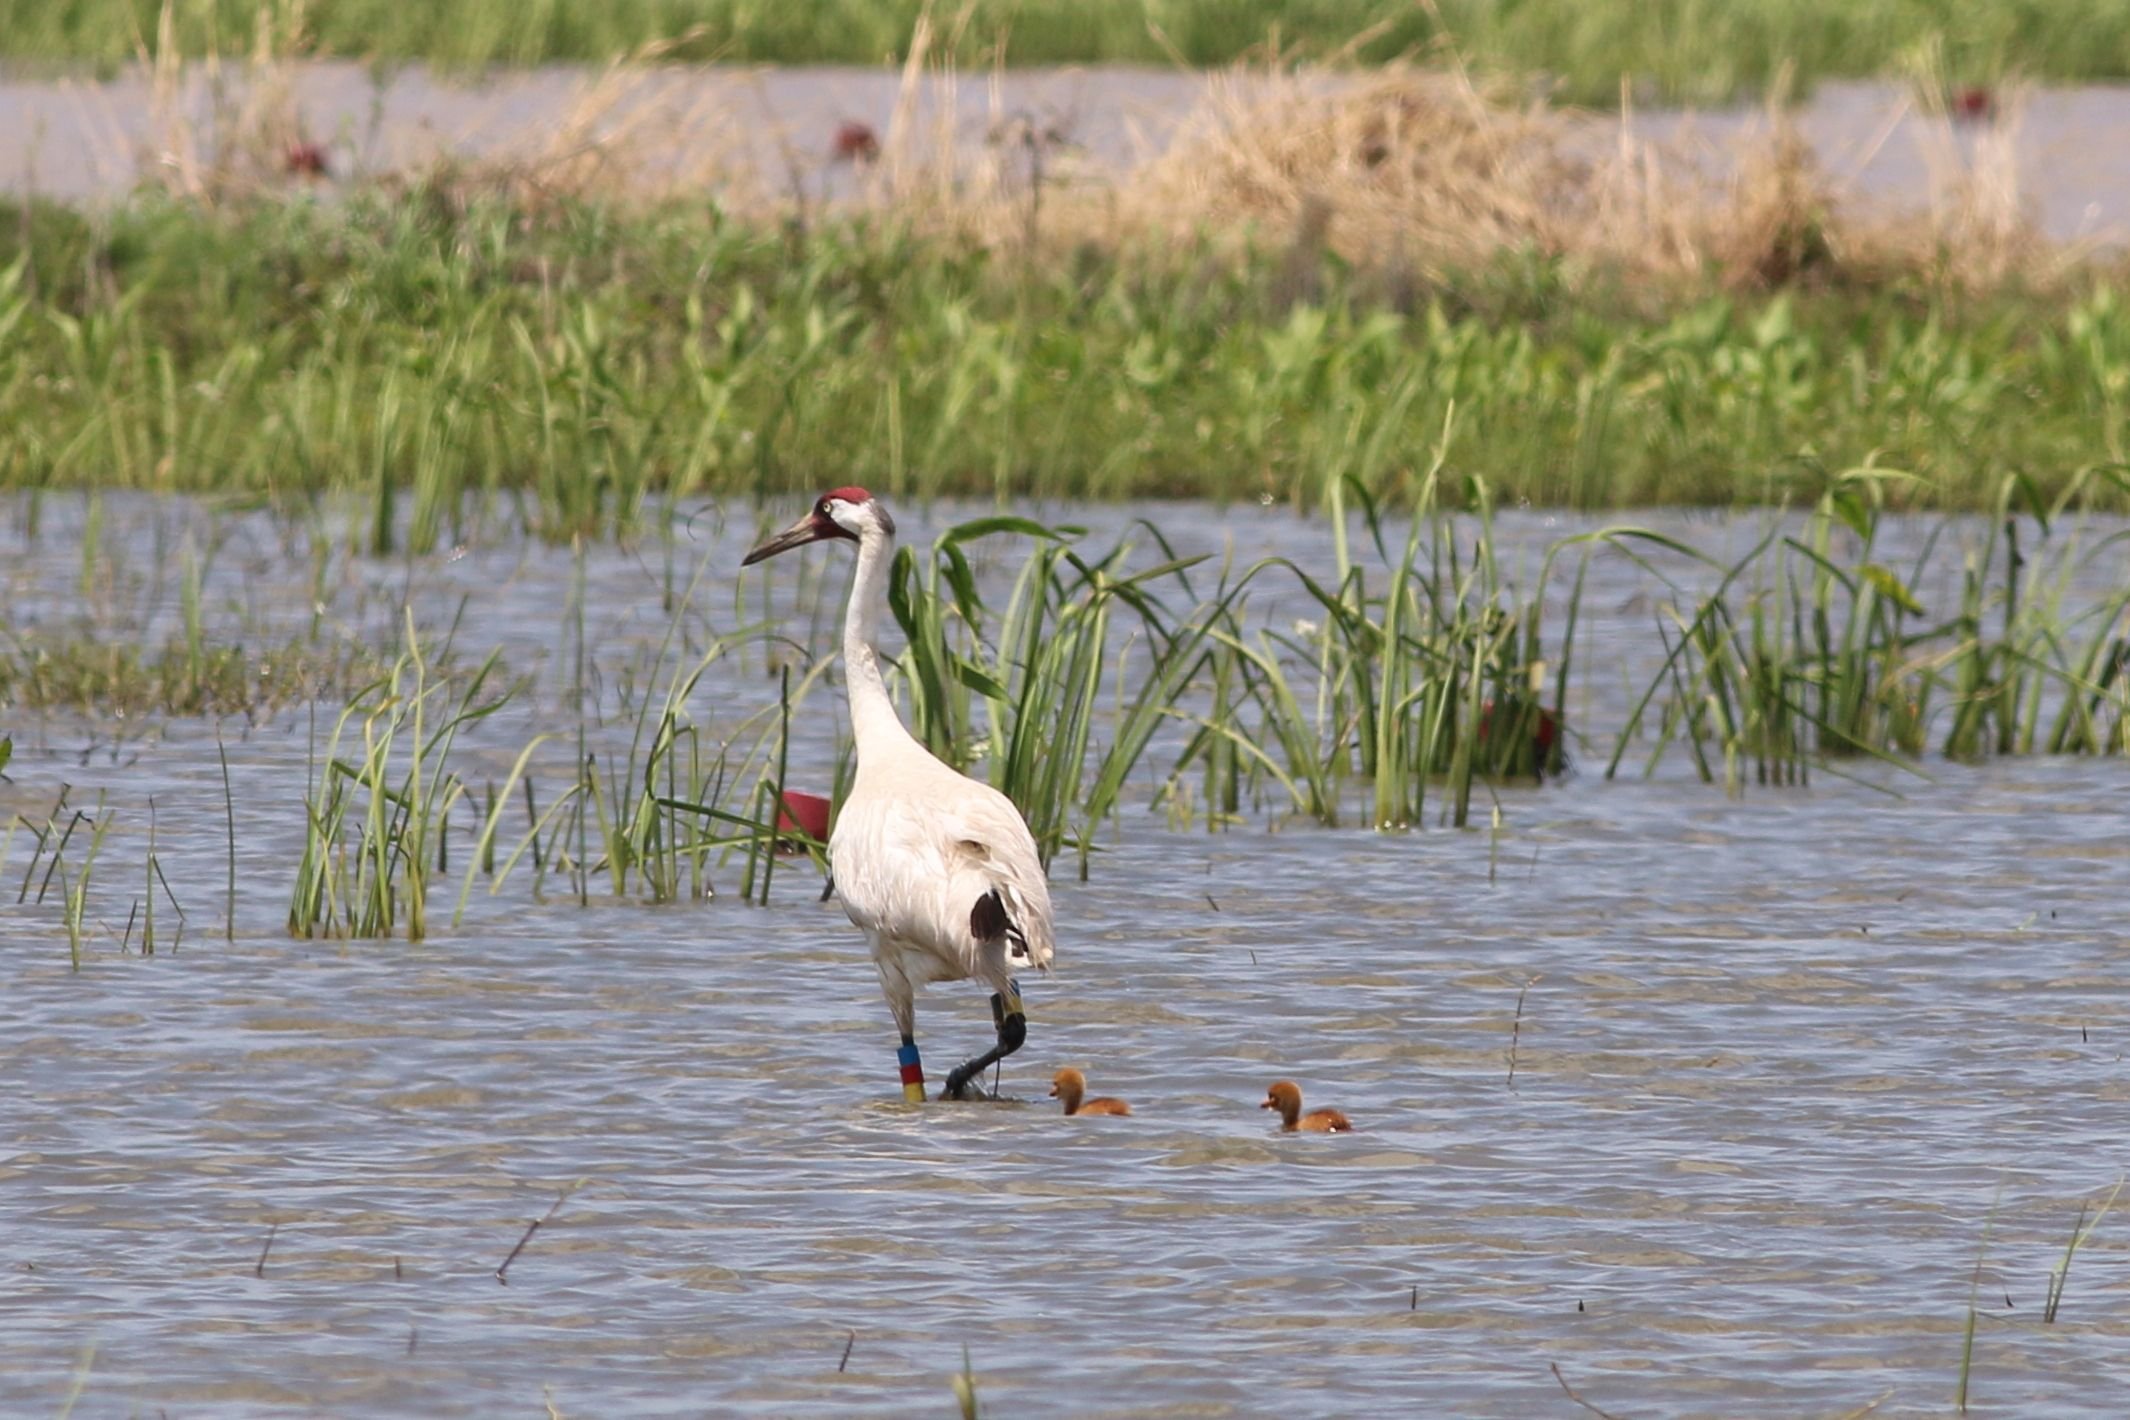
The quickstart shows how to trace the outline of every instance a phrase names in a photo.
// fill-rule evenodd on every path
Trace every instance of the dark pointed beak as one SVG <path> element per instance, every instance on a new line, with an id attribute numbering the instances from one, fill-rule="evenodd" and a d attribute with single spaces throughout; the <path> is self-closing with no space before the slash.
<path id="1" fill-rule="evenodd" d="M 1260 1109 L 1274 1108 L 1277 1103 L 1275 1099 L 1269 1097 L 1260 1103 Z"/>
<path id="2" fill-rule="evenodd" d="M 749 566 L 793 548 L 834 536 L 822 531 L 814 515 L 810 513 L 790 527 L 757 546 L 743 558 L 742 567 Z"/>

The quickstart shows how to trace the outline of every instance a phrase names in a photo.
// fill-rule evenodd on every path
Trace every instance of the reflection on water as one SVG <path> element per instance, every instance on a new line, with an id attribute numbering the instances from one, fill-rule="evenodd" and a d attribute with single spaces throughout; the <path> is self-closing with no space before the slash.
<path id="1" fill-rule="evenodd" d="M 892 1035 L 860 942 L 794 871 L 769 908 L 479 901 L 466 929 L 426 943 L 302 944 L 276 935 L 299 838 L 305 715 L 231 733 L 240 863 L 237 940 L 222 940 L 223 801 L 211 730 L 182 724 L 82 763 L 69 752 L 110 727 L 20 724 L 5 809 L 42 810 L 62 782 L 109 791 L 125 816 L 155 796 L 162 860 L 192 923 L 178 951 L 143 960 L 100 938 L 75 977 L 51 905 L 8 907 L 0 960 L 0 1411 L 55 1414 L 93 1345 L 81 1415 L 492 1414 L 553 1404 L 564 1415 L 948 1413 L 963 1346 L 995 1413 L 1274 1415 L 1572 1413 L 1548 1366 L 1613 1414 L 1696 1416 L 1946 1413 L 1984 1231 L 1973 1398 L 1996 1413 L 2115 1416 L 2130 1362 L 2129 1224 L 2111 1214 L 2077 1258 L 2056 1325 L 2039 1323 L 2045 1287 L 2081 1206 L 2120 1175 L 2130 1036 L 2130 775 L 2118 761 L 1933 765 L 1896 795 L 1837 780 L 1735 803 L 1681 779 L 1606 783 L 1592 773 L 1506 799 L 1506 833 L 1175 832 L 1133 815 L 1088 884 L 1059 881 L 1060 971 L 1030 986 L 1031 1045 L 1004 1070 L 1005 1104 L 907 1109 L 896 1102 Z M 503 640 L 528 671 L 550 645 L 567 555 L 478 545 L 457 560 L 347 569 L 334 616 L 410 585 L 429 614 L 470 594 L 465 644 Z M 612 646 L 658 625 L 654 553 L 599 553 L 586 573 Z M 51 524 L 34 544 L 10 533 L 10 587 L 36 616 L 56 617 L 77 551 Z M 1356 1118 L 1353 1137 L 1279 1137 L 1255 1105 L 1277 1075 Z M 935 988 L 920 1021 L 935 1061 L 980 1042 L 990 1024 L 980 990 Z M 1323 529 L 1278 515 L 1200 513 L 1195 534 L 1316 555 Z M 1133 1118 L 1064 1121 L 1042 1091 L 1064 1063 L 1134 1102 Z M 583 1181 L 497 1283 L 495 1271 L 530 1221 Z M 698 709 L 775 694 L 736 670 Z M 142 851 L 125 818 L 104 852 L 135 876 Z M 109 883 L 92 914 L 122 927 L 133 883 Z M 718 556 L 754 530 L 744 519 L 702 535 Z M 722 582 L 704 621 L 740 619 Z M 824 756 L 832 724 L 794 753 Z M 1647 614 L 1619 613 L 1622 647 Z"/>

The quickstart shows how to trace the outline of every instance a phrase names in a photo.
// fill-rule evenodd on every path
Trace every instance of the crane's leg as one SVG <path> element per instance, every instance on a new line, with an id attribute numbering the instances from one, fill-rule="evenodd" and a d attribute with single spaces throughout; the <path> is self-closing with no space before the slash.
<path id="1" fill-rule="evenodd" d="M 992 1049 L 963 1063 L 950 1072 L 941 1093 L 941 1099 L 964 1099 L 969 1082 L 997 1062 L 1017 1051 L 1026 1041 L 1026 1021 L 1022 1002 L 1016 983 L 1009 979 L 1006 991 L 993 993 L 992 1006 L 997 1032 L 997 1042 Z"/>
<path id="2" fill-rule="evenodd" d="M 882 988 L 901 1036 L 897 1056 L 903 1098 L 910 1103 L 923 1103 L 926 1098 L 923 1070 L 918 1048 L 914 1038 L 914 987 L 900 970 L 890 970 L 888 956 L 876 949 L 875 959 L 880 971 Z"/>

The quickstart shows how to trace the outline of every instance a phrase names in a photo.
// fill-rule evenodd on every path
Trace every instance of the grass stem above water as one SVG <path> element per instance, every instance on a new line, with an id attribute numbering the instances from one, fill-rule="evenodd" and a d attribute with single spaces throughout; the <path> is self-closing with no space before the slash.
<path id="1" fill-rule="evenodd" d="M 2051 1274 L 2042 1319 L 2045 1325 L 2056 1321 L 2074 1257 L 2113 1206 L 2124 1186 L 2124 1179 L 2119 1179 L 2097 1206 L 2082 1201 L 2079 1214 L 2059 1265 Z"/>

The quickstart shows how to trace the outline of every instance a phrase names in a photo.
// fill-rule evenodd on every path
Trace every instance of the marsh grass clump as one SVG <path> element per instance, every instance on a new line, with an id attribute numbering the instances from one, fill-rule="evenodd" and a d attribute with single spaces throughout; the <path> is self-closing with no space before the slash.
<path id="1" fill-rule="evenodd" d="M 729 649 L 718 643 L 690 666 L 676 668 L 663 698 L 643 701 L 633 721 L 628 747 L 605 761 L 586 755 L 582 775 L 570 791 L 568 816 L 558 822 L 557 842 L 580 844 L 575 862 L 565 852 L 555 858 L 557 870 L 574 874 L 582 898 L 593 876 L 604 873 L 610 893 L 664 902 L 715 895 L 709 865 L 738 849 L 743 855 L 741 896 L 767 904 L 779 857 L 797 851 L 825 866 L 825 843 L 782 819 L 793 709 L 823 677 L 828 663 L 819 663 L 794 686 L 788 666 L 781 674 L 779 704 L 747 717 L 713 743 L 685 708 L 699 680 Z M 597 845 L 596 855 L 582 847 L 588 841 Z"/>
<path id="2" fill-rule="evenodd" d="M 459 732 L 500 710 L 510 693 L 487 689 L 497 664 L 495 656 L 463 679 L 436 673 L 425 659 L 410 618 L 404 649 L 388 675 L 355 693 L 337 719 L 320 761 L 314 761 L 305 798 L 307 833 L 291 899 L 287 929 L 295 937 L 384 937 L 403 932 L 412 941 L 427 935 L 430 883 L 444 873 L 447 817 L 468 788 L 449 763 Z M 352 724 L 361 742 L 342 751 Z"/>
<path id="3" fill-rule="evenodd" d="M 1364 820 L 1387 829 L 1421 823 L 1430 786 L 1443 786 L 1445 822 L 1466 824 L 1474 792 L 1556 776 L 1566 764 L 1565 708 L 1581 572 L 1569 594 L 1560 642 L 1545 631 L 1550 557 L 1531 590 L 1520 590 L 1494 561 L 1489 489 L 1478 481 L 1462 490 L 1475 511 L 1460 518 L 1429 495 L 1396 514 L 1348 484 L 1332 494 L 1342 530 L 1346 497 L 1358 500 L 1369 556 L 1339 538 L 1335 576 L 1327 582 L 1280 558 L 1221 570 L 1202 588 L 1203 558 L 1180 558 L 1154 528 L 1140 530 L 1156 556 L 1137 567 L 1131 538 L 1098 555 L 1079 549 L 1080 531 L 1010 518 L 977 519 L 945 531 L 927 554 L 908 549 L 897 564 L 890 603 L 909 641 L 893 678 L 915 734 L 947 761 L 989 779 L 1023 806 L 1044 857 L 1076 848 L 1083 877 L 1099 826 L 1116 815 L 1124 786 L 1150 751 L 1171 754 L 1158 797 L 1170 814 L 1215 827 L 1238 820 L 1247 805 L 1339 824 L 1365 796 Z M 984 603 L 969 552 L 987 540 L 1006 536 L 1029 541 L 1002 615 Z M 1267 620 L 1257 603 L 1310 602 L 1316 614 L 1291 626 Z M 1577 555 L 1638 532 L 1618 527 L 1567 545 Z"/>
<path id="4" fill-rule="evenodd" d="M 1785 116 L 1771 115 L 1771 136 L 1764 146 L 1751 150 L 1733 183 L 1733 201 L 1714 220 L 1708 241 L 1717 271 L 1733 283 L 1779 288 L 1830 277 L 1839 264 L 1832 197 L 1804 140 Z"/>
<path id="5" fill-rule="evenodd" d="M 1025 519 L 1001 517 L 968 521 L 941 534 L 928 555 L 900 549 L 892 571 L 889 606 L 909 641 L 898 668 L 913 730 L 934 753 L 968 773 L 986 777 L 1022 809 L 1045 864 L 1067 845 L 1078 848 L 1083 877 L 1096 826 L 1115 811 L 1125 782 L 1200 662 L 1209 637 L 1210 617 L 1178 614 L 1156 590 L 1169 582 L 1188 589 L 1183 574 L 1203 558 L 1177 558 L 1149 529 L 1164 556 L 1146 568 L 1129 568 L 1130 546 L 1122 542 L 1103 555 L 1084 557 L 1073 545 L 1081 530 L 1048 528 Z M 1000 616 L 982 604 L 965 547 L 976 540 L 1001 535 L 1025 538 L 1033 543 Z M 1141 676 L 1129 690 L 1118 664 L 1113 709 L 1105 717 L 1101 703 L 1112 664 L 1136 650 Z M 1134 619 L 1122 645 L 1114 622 L 1121 613 Z M 1091 777 L 1087 757 L 1101 743 Z"/>
<path id="6" fill-rule="evenodd" d="M 2124 685 L 2125 647 L 2130 645 L 2130 587 L 2120 581 L 2084 605 L 2069 594 L 2075 574 L 2085 567 L 2119 568 L 2127 533 L 2086 537 L 2066 512 L 2096 485 L 2122 482 L 2113 469 L 2089 468 L 2052 505 L 2022 476 L 2003 480 L 1994 513 L 1956 551 L 1961 568 L 1951 584 L 1935 568 L 1940 548 L 1956 545 L 1949 525 L 1930 535 L 1910 567 L 1890 567 L 1877 552 L 1886 494 L 1909 476 L 1868 466 L 1834 477 L 1796 533 L 1775 526 L 1690 607 L 1665 607 L 1657 629 L 1668 654 L 1619 737 L 1606 774 L 1613 774 L 1654 708 L 1652 764 L 1675 742 L 1685 746 L 1701 778 L 1730 788 L 1801 783 L 1812 768 L 1863 756 L 1905 766 L 1931 749 L 1953 759 L 2028 753 L 2120 754 L 2130 740 L 2130 686 Z M 2046 552 L 2021 553 L 2022 537 L 2051 540 Z"/>
<path id="7" fill-rule="evenodd" d="M 16 894 L 15 903 L 43 903 L 57 880 L 72 971 L 80 971 L 87 929 L 87 904 L 96 865 L 114 817 L 105 793 L 99 792 L 93 810 L 69 806 L 70 788 L 63 786 L 41 825 L 17 815 L 10 818 L 4 842 L 0 840 L 0 865 L 4 861 L 18 828 L 28 828 L 32 851 Z M 12 740 L 5 741 L 0 768 L 12 757 Z"/>
<path id="8" fill-rule="evenodd" d="M 138 720 L 146 716 L 198 717 L 236 715 L 253 718 L 277 708 L 341 694 L 377 676 L 381 658 L 362 644 L 322 645 L 299 639 L 264 652 L 188 638 L 175 639 L 156 649 L 107 639 L 51 639 L 25 634 L 0 647 L 0 705 L 36 713 L 60 712 Z"/>
<path id="9" fill-rule="evenodd" d="M 1590 180 L 1589 165 L 1568 156 L 1558 123 L 1539 106 L 1520 105 L 1454 76 L 1396 67 L 1343 82 L 1287 77 L 1270 68 L 1238 70 L 1217 80 L 1170 148 L 1124 182 L 1117 221 L 1153 225 L 1172 235 L 1314 232 L 1351 260 L 1395 252 L 1434 267 L 1473 265 L 1506 250 L 1560 250 L 1567 244 Z"/>
<path id="10" fill-rule="evenodd" d="M 2082 467 L 2129 453 L 2130 320 L 2111 287 L 1955 298 L 1835 282 L 1649 298 L 1637 287 L 1583 295 L 1569 258 L 1528 251 L 1426 277 L 1415 252 L 1409 289 L 1341 257 L 1334 214 L 1322 250 L 1296 266 L 1282 250 L 1233 249 L 1218 239 L 1088 252 L 1073 264 L 1030 266 L 958 240 L 872 224 L 814 226 L 802 244 L 696 207 L 633 214 L 579 208 L 533 224 L 499 203 L 444 218 L 377 196 L 328 209 L 270 205 L 223 213 L 149 200 L 89 223 L 59 216 L 33 224 L 34 254 L 7 251 L 18 226 L 0 211 L 1 488 L 92 486 L 265 495 L 294 510 L 324 500 L 361 502 L 366 552 L 423 552 L 485 524 L 564 541 L 640 530 L 650 500 L 778 493 L 831 463 L 891 496 L 1260 496 L 1316 507 L 1346 477 L 1393 503 L 1411 496 L 1454 405 L 1458 474 L 1483 477 L 1503 501 L 1592 506 L 1780 500 L 1803 483 L 1798 468 L 1881 462 L 1919 475 L 1888 494 L 1888 506 L 1990 507 L 2000 469 L 2020 466 L 2053 498 Z"/>
<path id="11" fill-rule="evenodd" d="M 1210 701 L 1168 784 L 1170 796 L 1183 803 L 1183 769 L 1202 768 L 1205 814 L 1233 818 L 1244 798 L 1275 787 L 1292 811 L 1329 826 L 1340 823 L 1356 790 L 1365 798 L 1364 820 L 1382 830 L 1424 824 L 1430 789 L 1441 790 L 1440 820 L 1455 827 L 1469 825 L 1475 793 L 1537 784 L 1566 770 L 1570 738 L 1567 705 L 1583 586 L 1590 556 L 1648 546 L 1686 552 L 1673 540 L 1631 525 L 1606 526 L 1555 544 L 1530 579 L 1513 578 L 1497 560 L 1492 523 L 1493 492 L 1483 479 L 1465 479 L 1457 504 L 1443 502 L 1441 475 L 1450 437 L 1447 430 L 1421 494 L 1401 510 L 1373 500 L 1357 482 L 1333 490 L 1334 576 L 1327 582 L 1286 564 L 1268 564 L 1250 573 L 1290 572 L 1314 607 L 1289 626 L 1246 626 L 1238 604 L 1220 607 L 1219 652 L 1210 660 Z M 1366 555 L 1356 555 L 1347 527 L 1347 507 L 1357 507 Z M 1556 585 L 1556 567 L 1576 568 L 1564 589 Z"/>
<path id="12" fill-rule="evenodd" d="M 742 898 L 767 904 L 780 857 L 803 853 L 825 869 L 825 842 L 782 818 L 792 716 L 827 674 L 825 660 L 794 679 L 788 663 L 782 668 L 778 704 L 707 727 L 689 707 L 706 673 L 733 669 L 734 638 L 696 635 L 688 616 L 713 565 L 707 554 L 684 584 L 669 563 L 664 598 L 670 615 L 657 645 L 643 661 L 621 667 L 614 702 L 597 692 L 585 620 L 584 545 L 578 542 L 569 618 L 573 641 L 567 702 L 576 712 L 575 730 L 540 733 L 523 745 L 503 782 L 487 784 L 470 867 L 463 879 L 453 923 L 464 916 L 477 877 L 488 879 L 490 896 L 500 893 L 515 871 L 529 863 L 534 897 L 546 897 L 551 881 L 584 906 L 595 897 L 665 903 L 716 896 L 712 869 L 740 857 Z M 541 750 L 572 742 L 561 789 L 555 793 L 553 756 Z M 521 792 L 524 826 L 513 827 Z"/>

